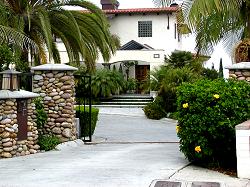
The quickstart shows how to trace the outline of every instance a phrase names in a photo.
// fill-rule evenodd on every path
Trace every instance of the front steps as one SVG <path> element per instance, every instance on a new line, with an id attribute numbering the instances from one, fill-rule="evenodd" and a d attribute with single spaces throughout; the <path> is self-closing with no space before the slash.
<path id="1" fill-rule="evenodd" d="M 142 108 L 148 103 L 153 101 L 153 98 L 148 95 L 130 94 L 126 94 L 124 95 L 118 95 L 111 97 L 113 98 L 107 99 L 102 99 L 100 103 L 92 106 L 99 107 L 104 107 L 121 108 Z"/>

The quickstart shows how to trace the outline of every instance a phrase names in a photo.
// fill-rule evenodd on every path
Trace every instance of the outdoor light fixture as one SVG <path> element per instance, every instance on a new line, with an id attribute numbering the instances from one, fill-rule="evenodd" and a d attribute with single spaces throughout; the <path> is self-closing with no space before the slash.
<path id="1" fill-rule="evenodd" d="M 19 75 L 21 72 L 16 71 L 12 69 L 9 70 L 6 70 L 2 72 L 0 72 L 1 78 L 1 90 L 8 90 L 13 91 L 21 89 L 19 87 Z"/>

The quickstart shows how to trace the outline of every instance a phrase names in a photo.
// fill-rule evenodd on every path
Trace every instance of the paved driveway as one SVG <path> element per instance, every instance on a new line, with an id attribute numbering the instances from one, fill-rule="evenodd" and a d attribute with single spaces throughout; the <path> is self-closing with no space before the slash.
<path id="1" fill-rule="evenodd" d="M 157 120 L 152 120 L 148 119 L 144 116 L 135 116 L 117 115 L 113 115 L 101 114 L 98 121 L 97 128 L 95 132 L 95 136 L 107 138 L 107 142 L 135 142 L 133 143 L 140 142 L 177 142 L 179 141 L 177 137 L 175 128 L 176 124 L 174 120 L 167 119 Z"/>
<path id="2" fill-rule="evenodd" d="M 100 114 L 98 125 L 96 131 L 96 136 L 101 136 L 108 141 L 104 143 L 95 145 L 82 145 L 75 148 L 69 148 L 59 151 L 52 151 L 24 157 L 20 157 L 0 160 L 0 186 L 61 186 L 102 187 L 148 187 L 153 179 L 167 179 L 178 170 L 187 165 L 187 162 L 179 151 L 178 143 L 166 143 L 167 141 L 172 142 L 176 142 L 177 138 L 175 134 L 175 124 L 165 120 L 157 121 L 147 120 L 144 116 L 136 117 L 120 115 L 112 115 Z"/>

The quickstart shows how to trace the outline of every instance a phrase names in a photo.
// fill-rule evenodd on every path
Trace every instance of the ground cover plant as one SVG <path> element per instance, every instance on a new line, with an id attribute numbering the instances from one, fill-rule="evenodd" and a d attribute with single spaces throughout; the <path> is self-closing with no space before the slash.
<path id="1" fill-rule="evenodd" d="M 236 168 L 236 156 L 235 133 L 235 126 L 249 119 L 250 119 L 250 84 L 244 81 L 240 81 L 217 79 L 219 80 L 201 80 L 195 83 L 186 83 L 179 87 L 177 92 L 178 118 L 179 123 L 176 129 L 180 140 L 180 150 L 184 153 L 188 160 L 200 165 L 230 168 Z"/>
<path id="2" fill-rule="evenodd" d="M 56 146 L 61 143 L 59 137 L 55 136 L 56 135 L 52 135 L 46 134 L 48 135 L 39 135 L 38 140 L 38 145 L 39 145 L 41 150 L 43 150 L 47 151 L 55 149 Z"/>

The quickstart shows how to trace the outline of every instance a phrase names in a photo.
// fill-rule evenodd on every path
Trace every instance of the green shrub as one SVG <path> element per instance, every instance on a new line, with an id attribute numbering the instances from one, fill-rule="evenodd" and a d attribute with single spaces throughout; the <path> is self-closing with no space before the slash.
<path id="1" fill-rule="evenodd" d="M 203 68 L 202 72 L 202 76 L 208 79 L 213 80 L 218 78 L 219 77 L 219 73 L 214 69 Z"/>
<path id="2" fill-rule="evenodd" d="M 198 78 L 198 76 L 190 69 L 186 67 L 182 68 L 174 68 L 176 69 L 169 68 L 166 72 L 166 74 L 164 78 L 162 79 L 161 84 L 160 91 L 159 89 L 158 95 L 162 97 L 164 101 L 163 107 L 164 109 L 167 113 L 171 112 L 175 112 L 177 108 L 176 103 L 177 98 L 176 95 L 177 89 L 182 83 L 187 82 L 193 82 L 197 80 Z"/>
<path id="3" fill-rule="evenodd" d="M 144 112 L 147 117 L 147 118 L 152 119 L 158 120 L 162 118 L 166 117 L 166 113 L 163 108 L 162 105 L 162 98 L 158 97 L 157 97 L 155 101 L 147 104 L 144 108 Z"/>
<path id="4" fill-rule="evenodd" d="M 209 80 L 201 80 L 193 84 L 189 83 L 184 84 L 178 88 L 177 96 L 178 116 L 179 125 L 177 128 L 180 141 L 180 149 L 190 161 L 193 161 L 199 164 L 226 167 L 235 167 L 236 163 L 235 127 L 238 124 L 250 119 L 250 84 L 243 81 L 234 81 L 232 80 L 226 81 L 218 79 L 213 81 Z"/>
<path id="5" fill-rule="evenodd" d="M 128 78 L 128 80 L 126 82 L 126 90 L 129 91 L 136 90 L 137 88 L 137 83 L 138 83 L 136 79 L 132 78 Z"/>
<path id="6" fill-rule="evenodd" d="M 46 112 L 45 111 L 42 103 L 42 99 L 40 98 L 35 98 L 37 99 L 33 99 L 35 100 L 33 101 L 36 107 L 36 123 L 39 130 L 41 130 L 46 122 L 47 122 L 48 117 Z"/>
<path id="7" fill-rule="evenodd" d="M 74 108 L 76 109 L 76 115 L 80 120 L 81 133 L 81 137 L 84 137 L 89 136 L 89 130 L 90 132 L 89 125 L 89 115 L 90 109 L 89 107 L 85 107 L 85 112 L 84 110 L 84 106 Z M 91 124 L 91 135 L 93 135 L 95 130 L 96 125 L 98 120 L 99 109 L 91 107 L 91 119 L 92 117 Z"/>
<path id="8" fill-rule="evenodd" d="M 54 135 L 39 135 L 38 140 L 38 145 L 39 145 L 41 150 L 49 151 L 50 150 L 54 149 L 60 142 L 60 141 L 59 137 L 58 137 Z"/>

